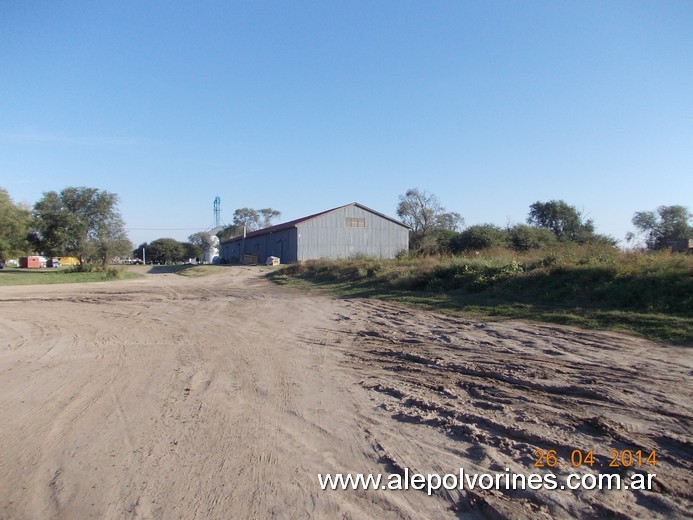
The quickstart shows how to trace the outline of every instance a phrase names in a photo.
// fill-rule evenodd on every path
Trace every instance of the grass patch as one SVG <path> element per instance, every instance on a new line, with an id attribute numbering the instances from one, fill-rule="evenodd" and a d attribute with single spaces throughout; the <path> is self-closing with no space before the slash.
<path id="1" fill-rule="evenodd" d="M 277 283 L 320 289 L 339 297 L 377 298 L 404 303 L 462 317 L 489 319 L 517 319 L 577 326 L 582 328 L 614 330 L 638 334 L 648 338 L 678 344 L 693 344 L 693 256 L 664 253 L 624 253 L 611 248 L 571 246 L 523 255 L 501 249 L 485 255 L 435 258 L 404 258 L 391 261 L 365 258 L 338 261 L 322 260 L 290 265 L 267 275 Z"/>
<path id="2" fill-rule="evenodd" d="M 121 268 L 114 267 L 110 267 L 105 271 L 77 271 L 67 267 L 62 267 L 55 269 L 48 269 L 34 270 L 15 268 L 7 268 L 0 270 L 0 286 L 25 285 L 35 285 L 77 283 L 99 282 L 138 278 L 140 275 Z"/>
<path id="3" fill-rule="evenodd" d="M 198 265 L 190 264 L 175 264 L 171 265 L 158 265 L 146 266 L 146 273 L 155 275 L 160 274 L 175 274 L 187 277 L 201 277 L 213 274 L 218 274 L 223 267 L 216 265 L 202 264 Z"/>
<path id="4" fill-rule="evenodd" d="M 201 277 L 219 273 L 221 268 L 219 266 L 211 265 L 197 265 L 193 266 L 187 266 L 188 268 L 177 271 L 176 273 L 182 276 L 193 277 Z"/>

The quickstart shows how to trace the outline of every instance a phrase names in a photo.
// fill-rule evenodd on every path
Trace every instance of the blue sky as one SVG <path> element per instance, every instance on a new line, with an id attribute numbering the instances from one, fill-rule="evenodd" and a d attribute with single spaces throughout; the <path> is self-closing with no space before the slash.
<path id="1" fill-rule="evenodd" d="M 194 2 L 82 1 L 0 2 L 0 184 L 16 202 L 35 203 L 44 192 L 72 186 L 91 186 L 119 194 L 121 211 L 134 244 L 167 236 L 181 240 L 213 225 L 213 198 L 222 197 L 222 220 L 230 224 L 234 209 L 273 207 L 287 220 L 356 201 L 394 217 L 399 196 L 414 186 L 436 194 L 447 210 L 460 212 L 468 225 L 487 222 L 503 225 L 524 221 L 531 203 L 562 198 L 596 221 L 597 231 L 623 239 L 634 212 L 671 204 L 693 205 L 693 3 L 689 1 L 311 1 L 225 1 Z"/>

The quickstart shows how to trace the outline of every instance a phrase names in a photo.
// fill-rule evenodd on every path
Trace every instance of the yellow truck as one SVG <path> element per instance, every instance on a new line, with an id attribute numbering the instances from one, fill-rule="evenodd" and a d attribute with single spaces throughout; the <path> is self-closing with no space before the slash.
<path id="1" fill-rule="evenodd" d="M 75 257 L 59 257 L 59 262 L 61 266 L 72 266 L 79 265 L 79 259 Z"/>

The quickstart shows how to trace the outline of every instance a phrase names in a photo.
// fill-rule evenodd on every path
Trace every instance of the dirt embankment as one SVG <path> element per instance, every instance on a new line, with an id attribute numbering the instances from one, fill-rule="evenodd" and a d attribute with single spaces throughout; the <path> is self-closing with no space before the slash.
<path id="1" fill-rule="evenodd" d="M 468 322 L 373 301 L 337 300 L 273 286 L 251 268 L 220 268 L 219 274 L 197 279 L 159 273 L 140 280 L 105 284 L 0 288 L 0 500 L 0 518 L 300 518 L 311 517 L 450 518 L 687 517 L 691 506 L 692 357 L 689 350 L 655 344 L 627 336 L 517 323 Z M 538 450 L 555 450 L 558 464 L 552 471 L 560 478 L 572 473 L 655 473 L 652 490 L 439 490 L 429 497 L 424 491 L 321 491 L 317 473 L 456 473 L 546 473 L 551 468 L 534 468 Z M 611 450 L 656 453 L 656 466 L 608 468 Z M 570 467 L 572 450 L 593 451 L 595 466 Z"/>

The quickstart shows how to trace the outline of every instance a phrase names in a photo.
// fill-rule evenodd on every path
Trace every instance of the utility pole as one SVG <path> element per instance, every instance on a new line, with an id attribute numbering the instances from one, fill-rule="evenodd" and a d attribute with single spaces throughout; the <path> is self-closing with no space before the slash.
<path id="1" fill-rule="evenodd" d="M 245 247 L 246 233 L 246 224 L 244 224 L 243 227 L 243 239 L 242 244 L 241 259 L 241 263 L 244 264 Z"/>

